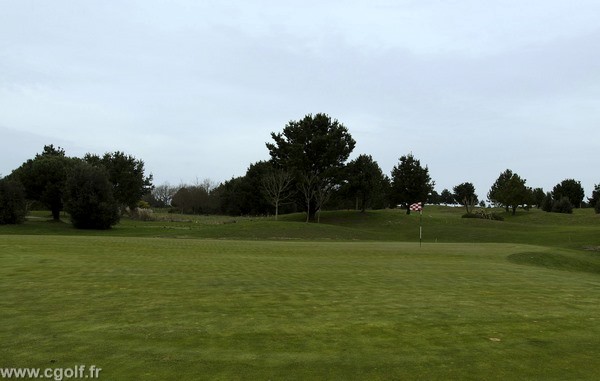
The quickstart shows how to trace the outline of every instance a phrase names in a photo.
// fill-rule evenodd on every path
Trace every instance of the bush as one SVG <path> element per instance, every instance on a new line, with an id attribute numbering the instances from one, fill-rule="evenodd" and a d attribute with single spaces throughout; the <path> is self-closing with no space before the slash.
<path id="1" fill-rule="evenodd" d="M 18 224 L 24 222 L 26 213 L 25 189 L 20 183 L 15 181 L 4 179 L 0 179 L 0 224 Z"/>
<path id="2" fill-rule="evenodd" d="M 546 212 L 551 212 L 553 208 L 554 201 L 551 193 L 549 192 L 547 192 L 543 200 L 541 205 L 541 209 Z"/>
<path id="3" fill-rule="evenodd" d="M 138 220 L 145 221 L 154 221 L 155 219 L 153 212 L 153 210 L 148 208 L 137 208 L 136 211 L 136 217 Z"/>
<path id="4" fill-rule="evenodd" d="M 552 212 L 559 213 L 565 213 L 569 214 L 573 213 L 573 206 L 569 198 L 567 197 L 563 197 L 559 200 L 555 200 L 553 203 L 552 208 Z"/>
<path id="5" fill-rule="evenodd" d="M 106 170 L 100 167 L 94 167 L 86 163 L 81 163 L 72 170 L 66 182 L 65 191 L 66 198 L 65 209 L 71 216 L 71 221 L 76 228 L 85 229 L 108 229 L 119 221 L 120 217 L 119 207 L 112 194 L 112 185 L 109 180 Z"/>
<path id="6" fill-rule="evenodd" d="M 599 202 L 595 205 L 594 209 L 597 214 L 600 214 L 600 202 Z"/>
<path id="7" fill-rule="evenodd" d="M 504 219 L 503 217 L 497 214 L 493 213 L 488 213 L 487 211 L 483 210 L 479 210 L 472 213 L 467 213 L 463 215 L 462 214 L 462 218 L 472 218 L 485 219 L 499 221 L 503 221 Z"/>

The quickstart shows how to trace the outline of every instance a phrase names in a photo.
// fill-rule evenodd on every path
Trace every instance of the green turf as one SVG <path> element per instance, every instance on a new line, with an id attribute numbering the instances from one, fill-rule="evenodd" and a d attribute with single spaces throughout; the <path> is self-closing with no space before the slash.
<path id="1" fill-rule="evenodd" d="M 421 248 L 414 234 L 419 215 L 407 216 L 397 211 L 323 213 L 321 225 L 300 223 L 301 215 L 282 216 L 282 221 L 262 218 L 196 217 L 188 221 L 125 221 L 110 231 L 77 231 L 68 224 L 36 219 L 16 227 L 0 226 L 0 367 L 71 367 L 81 364 L 103 367 L 100 379 L 115 380 L 149 379 L 302 380 L 401 380 L 595 380 L 600 372 L 600 219 L 587 209 L 570 216 L 547 214 L 539 211 L 523 212 L 502 222 L 460 219 L 461 210 L 440 207 L 427 209 L 422 218 L 426 236 Z"/>
<path id="2" fill-rule="evenodd" d="M 280 222 L 270 218 L 207 216 L 190 216 L 158 214 L 159 220 L 145 222 L 125 219 L 112 229 L 107 231 L 76 230 L 69 224 L 66 215 L 61 223 L 51 222 L 48 215 L 39 213 L 25 224 L 17 226 L 0 226 L 0 234 L 32 234 L 77 235 L 196 238 L 259 240 L 305 240 L 388 241 L 419 242 L 419 214 L 406 215 L 403 210 L 383 210 L 364 213 L 349 211 L 323 213 L 320 224 L 302 222 L 306 219 L 303 214 L 280 216 Z M 461 219 L 464 209 L 434 206 L 426 208 L 422 216 L 423 242 L 500 243 L 518 243 L 579 249 L 585 246 L 600 246 L 600 215 L 595 214 L 593 209 L 578 209 L 571 215 L 544 212 L 539 210 L 521 211 L 515 216 L 504 214 L 505 221 L 495 221 L 476 219 Z"/>

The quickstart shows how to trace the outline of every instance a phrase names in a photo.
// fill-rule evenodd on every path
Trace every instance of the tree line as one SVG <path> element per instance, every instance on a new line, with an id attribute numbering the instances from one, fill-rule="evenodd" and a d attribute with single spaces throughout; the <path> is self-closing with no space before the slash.
<path id="1" fill-rule="evenodd" d="M 35 208 L 43 208 L 50 210 L 54 221 L 60 221 L 60 213 L 64 210 L 68 212 L 73 225 L 78 228 L 106 229 L 119 222 L 121 216 L 126 210 L 135 213 L 138 203 L 152 188 L 152 176 L 145 176 L 144 162 L 122 152 L 107 153 L 102 156 L 87 153 L 83 158 L 69 157 L 62 148 L 49 145 L 44 147 L 43 151 L 25 162 L 8 176 L 0 180 L 0 223 L 18 223 L 23 221 L 27 210 Z"/>
<path id="2" fill-rule="evenodd" d="M 74 225 L 81 228 L 107 228 L 118 222 L 121 215 L 127 212 L 134 218 L 139 206 L 165 207 L 175 212 L 191 214 L 265 215 L 295 212 L 306 212 L 306 221 L 319 221 L 321 211 L 325 209 L 353 209 L 360 210 L 402 207 L 410 214 L 410 205 L 416 202 L 435 204 L 461 204 L 466 208 L 466 215 L 472 215 L 475 205 L 486 205 L 478 197 L 471 182 L 462 182 L 451 190 L 445 189 L 439 194 L 434 190 L 435 183 L 429 175 L 429 169 L 410 153 L 401 156 L 388 177 L 371 155 L 363 154 L 348 162 L 356 143 L 345 126 L 328 115 L 320 113 L 287 123 L 281 132 L 271 132 L 272 141 L 266 143 L 270 159 L 250 164 L 245 174 L 217 184 L 209 180 L 175 186 L 166 183 L 156 186 L 152 185 L 152 175 L 146 176 L 143 161 L 122 152 L 107 153 L 102 156 L 87 154 L 82 158 L 68 157 L 63 149 L 50 145 L 0 181 L 0 223 L 22 222 L 26 210 L 36 203 L 50 210 L 54 219 L 58 221 L 61 210 L 67 211 Z M 529 187 L 521 176 L 508 169 L 501 173 L 487 194 L 487 198 L 494 206 L 501 206 L 514 214 L 519 207 L 537 207 L 549 212 L 569 213 L 575 208 L 591 205 L 600 213 L 600 185 L 596 185 L 592 197 L 585 204 L 583 188 L 577 180 L 567 179 L 556 185 L 551 192 Z"/>
<path id="3" fill-rule="evenodd" d="M 271 159 L 250 164 L 244 176 L 235 177 L 218 185 L 208 187 L 201 184 L 172 186 L 166 183 L 157 187 L 145 198 L 151 205 L 159 207 L 172 206 L 178 211 L 186 213 L 214 213 L 234 215 L 262 215 L 304 211 L 308 220 L 318 220 L 320 211 L 324 209 L 354 209 L 359 210 L 387 208 L 400 206 L 410 213 L 409 204 L 416 202 L 435 204 L 459 204 L 465 207 L 467 215 L 472 215 L 476 205 L 486 206 L 485 200 L 479 200 L 472 183 L 466 182 L 457 185 L 451 190 L 445 189 L 440 193 L 436 192 L 427 167 L 411 154 L 401 156 L 388 178 L 371 155 L 363 154 L 348 162 L 348 158 L 356 143 L 344 125 L 324 114 L 308 115 L 297 121 L 290 121 L 281 132 L 271 134 L 272 142 L 265 143 Z M 508 168 L 501 173 L 487 194 L 487 198 L 491 204 L 503 207 L 514 214 L 519 207 L 527 208 L 536 207 L 549 212 L 571 212 L 573 208 L 586 206 L 583 189 L 578 181 L 569 178 L 556 185 L 551 192 L 546 192 L 541 188 L 531 188 L 526 185 L 526 180 Z M 597 201 L 600 194 L 600 186 L 597 186 L 588 204 L 600 211 L 600 206 Z"/>

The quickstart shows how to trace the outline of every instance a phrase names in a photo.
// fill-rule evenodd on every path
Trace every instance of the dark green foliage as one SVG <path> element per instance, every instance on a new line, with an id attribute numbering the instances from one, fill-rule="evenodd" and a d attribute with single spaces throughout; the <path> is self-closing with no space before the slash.
<path id="1" fill-rule="evenodd" d="M 571 214 L 573 211 L 573 206 L 568 197 L 563 197 L 557 201 L 554 197 L 549 191 L 545 196 L 541 206 L 541 209 L 546 212 L 563 213 Z"/>
<path id="2" fill-rule="evenodd" d="M 598 214 L 600 214 L 600 202 L 598 203 L 596 203 L 596 205 L 594 207 L 595 212 Z"/>
<path id="3" fill-rule="evenodd" d="M 316 213 L 330 197 L 333 190 L 341 183 L 343 166 L 355 146 L 355 142 L 345 126 L 334 119 L 325 114 L 319 113 L 314 116 L 310 114 L 298 121 L 290 121 L 284 128 L 282 133 L 274 133 L 270 134 L 275 143 L 266 143 L 273 164 L 277 167 L 287 171 L 292 174 L 299 192 L 297 202 L 302 205 L 307 212 L 307 219 L 314 219 Z"/>
<path id="4" fill-rule="evenodd" d="M 541 205 L 541 209 L 546 212 L 552 212 L 552 209 L 554 201 L 551 193 L 549 192 L 547 192 L 543 200 Z"/>
<path id="5" fill-rule="evenodd" d="M 66 211 L 70 214 L 72 223 L 76 228 L 85 229 L 108 229 L 115 224 L 119 222 L 120 216 L 118 204 L 114 198 L 112 192 L 112 185 L 108 178 L 108 175 L 105 169 L 101 167 L 95 167 L 86 163 L 79 163 L 71 172 L 65 184 L 65 194 L 66 200 L 65 207 Z"/>
<path id="6" fill-rule="evenodd" d="M 347 182 L 343 187 L 342 191 L 348 195 L 350 199 L 355 200 L 355 208 L 363 212 L 368 208 L 372 208 L 374 200 L 386 198 L 384 194 L 386 187 L 386 182 L 389 181 L 383 173 L 377 162 L 369 155 L 362 154 L 355 159 L 348 163 L 345 170 L 346 174 Z"/>
<path id="7" fill-rule="evenodd" d="M 85 161 L 94 166 L 101 166 L 105 168 L 113 187 L 113 194 L 116 201 L 123 207 L 128 207 L 134 211 L 138 202 L 146 194 L 152 190 L 152 175 L 145 176 L 144 162 L 122 152 L 117 151 L 113 153 L 107 153 L 102 157 L 88 153 L 84 158 Z"/>
<path id="8" fill-rule="evenodd" d="M 573 213 L 573 206 L 569 198 L 567 197 L 563 197 L 559 200 L 554 200 L 552 207 L 552 212 L 559 213 L 565 213 L 569 214 Z"/>
<path id="9" fill-rule="evenodd" d="M 179 190 L 176 191 L 172 198 L 171 205 L 176 208 L 179 212 L 186 214 L 215 214 L 219 213 L 219 198 L 220 188 L 215 186 L 210 180 L 205 180 L 202 184 L 182 186 Z"/>
<path id="10" fill-rule="evenodd" d="M 509 208 L 512 208 L 512 215 L 516 214 L 516 209 L 521 205 L 526 205 L 530 200 L 531 190 L 525 186 L 526 180 L 520 178 L 520 176 L 508 169 L 503 172 L 492 186 L 488 194 L 488 198 L 494 203 L 505 207 L 508 213 Z"/>
<path id="11" fill-rule="evenodd" d="M 60 216 L 60 212 L 63 208 L 63 191 L 69 170 L 73 165 L 77 159 L 66 157 L 63 149 L 50 145 L 45 147 L 42 153 L 36 155 L 34 159 L 30 159 L 24 163 L 11 174 L 10 178 L 20 182 L 24 186 L 27 199 L 41 202 L 43 204 L 51 210 L 54 220 L 58 221 Z"/>
<path id="12" fill-rule="evenodd" d="M 592 197 L 588 199 L 589 204 L 592 208 L 593 206 L 598 213 L 598 208 L 597 208 L 600 203 L 600 184 L 596 184 L 592 193 Z"/>
<path id="13" fill-rule="evenodd" d="M 412 203 L 419 202 L 425 203 L 429 195 L 433 190 L 434 184 L 429 175 L 428 166 L 422 167 L 419 160 L 415 159 L 412 154 L 400 157 L 398 165 L 394 166 L 392 171 L 391 200 L 394 204 L 402 205 L 406 208 L 407 214 L 411 214 L 409 207 Z"/>
<path id="14" fill-rule="evenodd" d="M 24 222 L 26 213 L 26 209 L 25 190 L 21 184 L 15 181 L 7 179 L 0 179 L 0 224 L 18 224 Z"/>
<path id="15" fill-rule="evenodd" d="M 427 203 L 435 205 L 439 205 L 442 203 L 441 200 L 441 196 L 437 191 L 433 190 L 432 191 L 428 197 Z"/>
<path id="16" fill-rule="evenodd" d="M 484 219 L 492 220 L 497 221 L 504 221 L 503 217 L 495 213 L 489 213 L 484 210 L 480 210 L 473 213 L 467 213 L 463 215 L 462 214 L 462 218 Z"/>
<path id="17" fill-rule="evenodd" d="M 584 198 L 585 194 L 584 190 L 580 182 L 573 179 L 564 180 L 553 188 L 553 194 L 554 200 L 560 201 L 564 197 L 568 198 L 573 207 L 578 208 L 580 207 Z"/>
<path id="18" fill-rule="evenodd" d="M 531 191 L 531 204 L 536 206 L 539 209 L 542 205 L 544 201 L 546 195 L 542 188 L 536 188 Z"/>
<path id="19" fill-rule="evenodd" d="M 475 188 L 473 184 L 468 182 L 465 182 L 454 187 L 453 189 L 454 193 L 453 197 L 455 202 L 464 206 L 465 206 L 467 214 L 470 214 L 473 208 L 478 202 L 478 198 L 475 192 Z"/>
<path id="20" fill-rule="evenodd" d="M 454 199 L 453 195 L 448 189 L 444 189 L 440 195 L 440 202 L 446 205 L 452 204 L 454 203 Z"/>
<path id="21" fill-rule="evenodd" d="M 220 212 L 229 215 L 266 215 L 272 212 L 273 208 L 262 191 L 264 179 L 274 168 L 270 162 L 260 161 L 249 166 L 244 176 L 233 178 L 223 183 L 219 188 L 219 196 Z M 279 213 L 284 213 L 289 212 L 289 206 L 288 204 L 279 207 Z"/>

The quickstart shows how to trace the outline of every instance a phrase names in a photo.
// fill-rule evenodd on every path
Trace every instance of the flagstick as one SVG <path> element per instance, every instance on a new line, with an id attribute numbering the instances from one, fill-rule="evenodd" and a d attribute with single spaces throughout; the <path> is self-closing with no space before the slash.
<path id="1" fill-rule="evenodd" d="M 422 208 L 420 211 L 420 224 L 419 228 L 420 232 L 420 247 L 422 247 Z"/>

